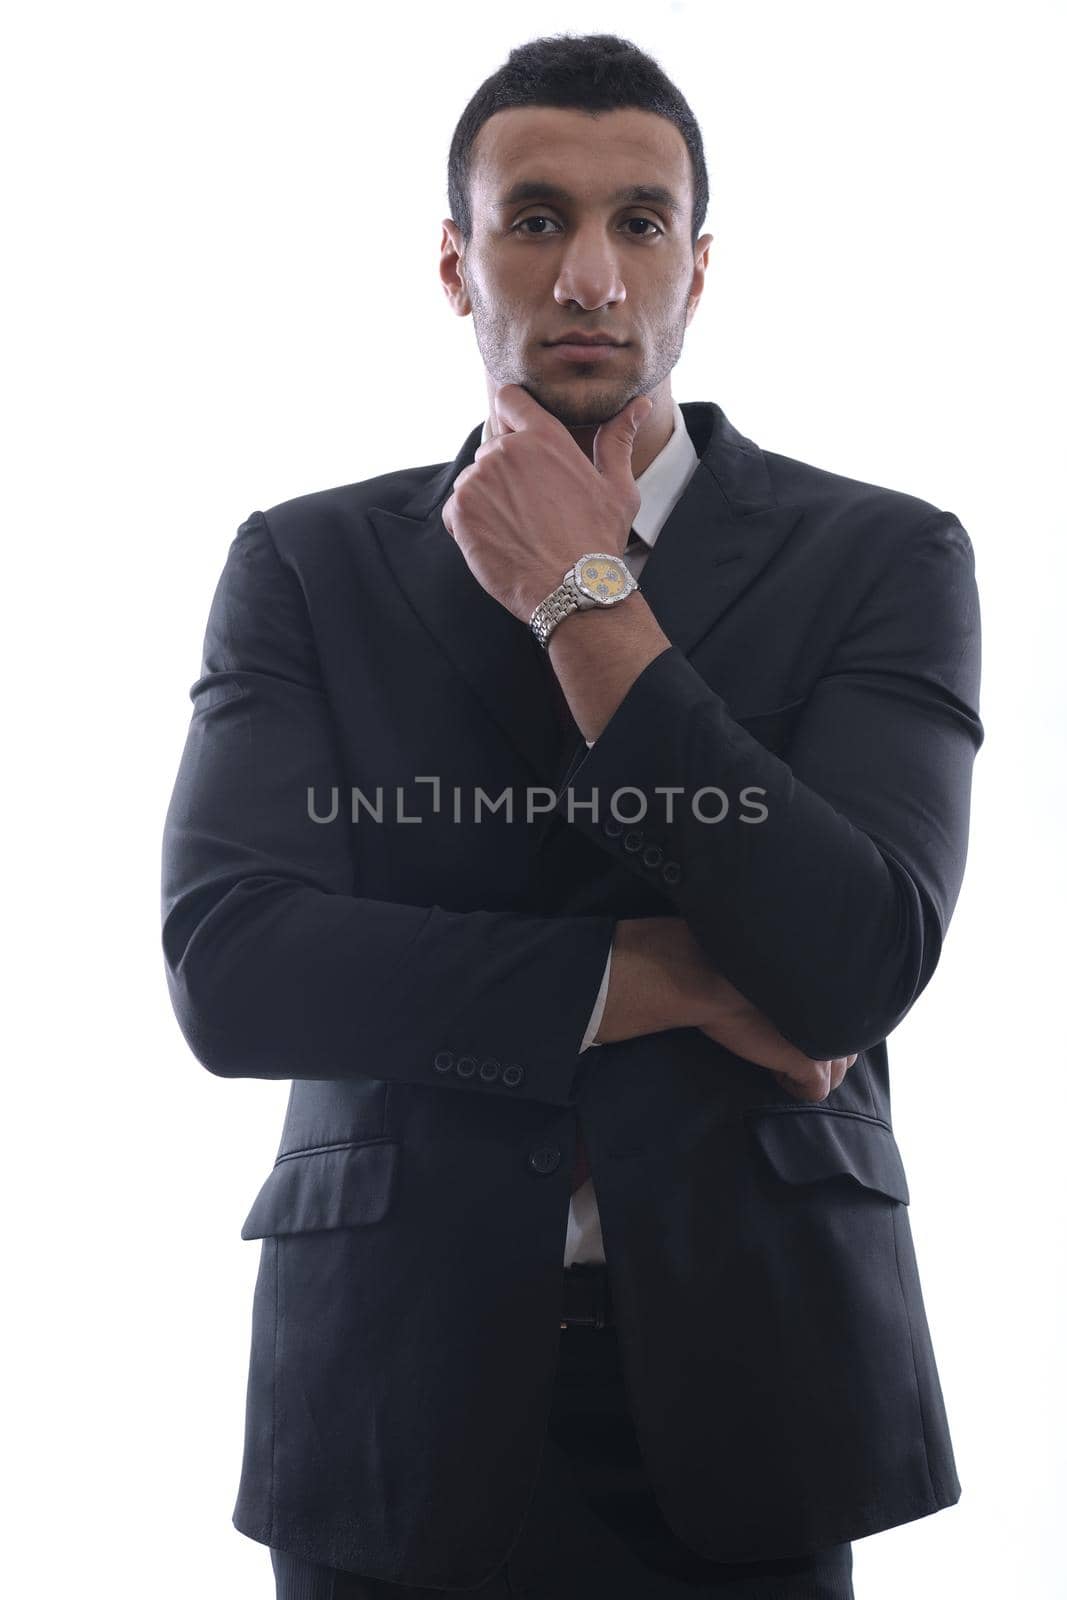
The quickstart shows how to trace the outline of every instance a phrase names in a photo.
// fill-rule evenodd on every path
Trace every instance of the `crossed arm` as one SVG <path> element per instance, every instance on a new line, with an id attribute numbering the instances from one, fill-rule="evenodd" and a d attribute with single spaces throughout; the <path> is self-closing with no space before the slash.
<path id="1" fill-rule="evenodd" d="M 608 989 L 602 1018 L 593 1042 L 599 1045 L 672 1028 L 696 1026 L 737 1055 L 774 1071 L 783 1087 L 798 1099 L 821 1100 L 839 1085 L 857 1054 L 821 1060 L 812 1058 L 785 1039 L 772 1022 L 738 991 L 704 954 L 682 916 L 620 920 L 612 947 Z M 576 613 L 555 627 L 547 646 L 551 663 L 587 745 L 595 742 L 642 671 L 671 644 L 639 590 L 623 606 Z"/>
<path id="2" fill-rule="evenodd" d="M 985 734 L 977 711 L 980 668 L 979 608 L 970 540 L 952 513 L 936 512 L 890 542 L 798 711 L 785 762 L 751 735 L 680 650 L 659 647 L 656 623 L 637 606 L 628 622 L 624 606 L 563 621 L 552 665 L 591 746 L 572 770 L 558 802 L 572 824 L 667 896 L 716 970 L 811 1060 L 833 1059 L 874 1046 L 900 1022 L 932 977 L 959 892 L 966 860 L 972 766 Z M 729 796 L 756 793 L 765 812 L 757 822 L 739 806 L 724 817 L 707 817 L 697 797 L 712 784 Z M 635 789 L 645 798 L 637 850 L 625 829 L 604 826 L 613 793 L 627 791 L 624 808 L 631 816 Z"/>
<path id="3" fill-rule="evenodd" d="M 820 1101 L 837 1088 L 857 1054 L 821 1061 L 811 1059 L 785 1039 L 775 1026 L 711 964 L 681 917 L 624 918 L 616 924 L 605 1004 L 594 1042 L 599 1045 L 674 1028 L 696 1027 L 738 1056 L 774 1072 L 780 1083 L 796 1099 Z"/>
<path id="4" fill-rule="evenodd" d="M 639 874 L 650 869 L 590 817 L 584 794 L 632 785 L 763 787 L 769 816 L 762 826 L 704 826 L 684 801 L 673 816 L 657 793 L 645 832 L 682 871 L 656 879 L 677 910 L 675 931 L 637 930 L 606 915 L 557 917 L 406 905 L 361 895 L 345 831 L 302 822 L 301 797 L 339 783 L 332 721 L 300 580 L 276 550 L 266 517 L 255 512 L 235 537 L 211 609 L 190 727 L 163 834 L 163 948 L 174 1011 L 194 1055 L 224 1077 L 397 1077 L 460 1091 L 571 1104 L 579 1047 L 609 949 L 620 947 L 598 1040 L 704 1022 L 681 980 L 700 955 L 706 984 L 718 984 L 719 1016 L 771 1027 L 807 1060 L 837 1060 L 887 1037 L 931 977 L 963 877 L 972 761 L 983 736 L 978 714 L 978 611 L 969 538 L 951 513 L 936 513 L 899 540 L 888 568 L 863 598 L 807 698 L 784 762 L 751 737 L 681 652 L 667 646 L 640 602 L 561 623 L 550 646 L 563 688 L 591 747 L 574 773 L 575 824 Z M 598 669 L 568 684 L 566 659 L 586 649 L 597 653 Z M 631 938 L 675 940 L 669 961 L 626 945 Z M 461 1058 L 486 1071 L 452 1071 Z"/>

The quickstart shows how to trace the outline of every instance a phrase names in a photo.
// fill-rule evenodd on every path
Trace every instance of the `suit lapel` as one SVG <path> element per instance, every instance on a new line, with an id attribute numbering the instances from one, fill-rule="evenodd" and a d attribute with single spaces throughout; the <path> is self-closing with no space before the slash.
<path id="1" fill-rule="evenodd" d="M 481 423 L 468 436 L 455 459 L 438 470 L 398 512 L 371 506 L 368 511 L 390 570 L 439 648 L 541 783 L 555 787 L 585 745 L 575 723 L 561 752 L 559 722 L 545 675 L 552 665 L 528 628 L 487 593 L 473 576 L 439 514 L 460 471 L 472 462 L 481 438 Z M 767 564 L 802 517 L 803 507 L 775 503 L 762 451 L 734 428 L 714 402 L 686 402 L 680 405 L 700 460 L 646 561 L 638 583 L 661 628 L 677 649 L 688 656 Z"/>

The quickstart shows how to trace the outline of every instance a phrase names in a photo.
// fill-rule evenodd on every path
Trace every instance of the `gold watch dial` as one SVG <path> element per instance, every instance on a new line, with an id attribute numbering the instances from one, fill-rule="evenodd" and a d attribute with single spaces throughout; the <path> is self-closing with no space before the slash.
<path id="1" fill-rule="evenodd" d="M 578 584 L 592 596 L 602 600 L 610 600 L 620 595 L 628 585 L 630 575 L 621 561 L 608 558 L 590 557 L 580 563 L 577 572 Z"/>

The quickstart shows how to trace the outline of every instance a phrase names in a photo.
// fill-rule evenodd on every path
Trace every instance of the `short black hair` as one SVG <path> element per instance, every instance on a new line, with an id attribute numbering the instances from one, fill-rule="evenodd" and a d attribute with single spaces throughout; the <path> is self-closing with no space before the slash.
<path id="1" fill-rule="evenodd" d="M 465 245 L 471 236 L 470 180 L 472 147 L 479 129 L 493 114 L 511 107 L 549 106 L 594 112 L 627 108 L 641 109 L 669 119 L 679 130 L 689 151 L 693 196 L 691 240 L 694 250 L 706 215 L 709 191 L 701 131 L 685 98 L 653 59 L 630 40 L 603 33 L 584 35 L 560 34 L 538 38 L 512 49 L 504 65 L 481 84 L 462 113 L 453 135 L 448 158 L 448 203 Z"/>

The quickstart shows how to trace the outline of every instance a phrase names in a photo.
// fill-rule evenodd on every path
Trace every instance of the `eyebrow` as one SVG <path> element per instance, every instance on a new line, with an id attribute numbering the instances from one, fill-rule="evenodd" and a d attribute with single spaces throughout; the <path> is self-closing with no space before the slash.
<path id="1" fill-rule="evenodd" d="M 529 201 L 543 201 L 562 204 L 573 203 L 575 197 L 560 186 L 550 181 L 538 179 L 527 179 L 515 183 L 497 204 L 497 209 L 502 210 L 516 204 Z M 661 185 L 645 185 L 622 186 L 607 197 L 610 202 L 644 203 L 658 205 L 676 217 L 682 215 L 682 206 L 669 189 Z"/>

